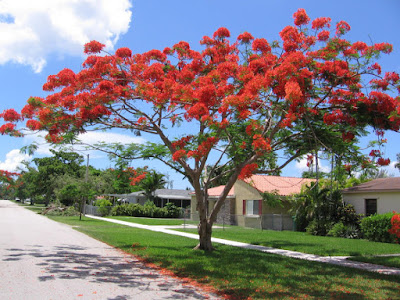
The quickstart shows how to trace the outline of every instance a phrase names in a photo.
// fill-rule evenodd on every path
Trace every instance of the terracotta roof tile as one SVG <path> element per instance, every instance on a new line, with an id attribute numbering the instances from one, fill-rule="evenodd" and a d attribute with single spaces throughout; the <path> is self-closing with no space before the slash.
<path id="1" fill-rule="evenodd" d="M 290 177 L 274 176 L 262 175 L 254 175 L 249 178 L 245 179 L 245 182 L 250 184 L 260 192 L 277 192 L 279 195 L 286 196 L 298 193 L 301 191 L 301 187 L 305 184 L 316 181 L 313 179 L 302 178 Z"/>
<path id="2" fill-rule="evenodd" d="M 211 197 L 217 197 L 222 194 L 223 190 L 225 186 L 223 185 L 220 186 L 208 189 L 208 195 Z M 228 196 L 228 197 L 231 196 L 231 197 L 234 196 L 234 187 L 229 191 Z"/>
<path id="3" fill-rule="evenodd" d="M 249 178 L 244 180 L 244 181 L 252 186 L 260 192 L 277 192 L 279 195 L 286 196 L 298 193 L 301 191 L 301 187 L 305 184 L 316 181 L 315 179 L 311 179 L 291 177 L 272 176 L 264 175 L 254 175 Z M 223 192 L 224 186 L 222 185 L 217 187 L 211 188 L 207 191 L 210 197 L 217 197 Z M 228 196 L 234 196 L 234 186 L 229 192 Z"/>

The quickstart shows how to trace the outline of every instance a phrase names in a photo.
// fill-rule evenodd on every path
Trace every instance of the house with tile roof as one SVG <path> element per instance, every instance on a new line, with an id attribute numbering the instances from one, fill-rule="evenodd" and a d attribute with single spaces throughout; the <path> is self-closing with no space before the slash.
<path id="1" fill-rule="evenodd" d="M 365 183 L 360 184 L 356 186 L 342 190 L 343 198 L 344 202 L 353 205 L 358 214 L 363 214 L 367 216 L 377 213 L 378 214 L 395 211 L 400 212 L 400 177 L 390 177 L 388 178 L 378 178 Z"/>
<path id="2" fill-rule="evenodd" d="M 289 196 L 300 193 L 302 186 L 315 181 L 314 179 L 260 175 L 254 175 L 244 180 L 238 180 L 230 191 L 221 210 L 218 215 L 217 223 L 222 223 L 254 228 L 280 230 L 293 230 L 294 226 L 292 218 L 288 211 L 290 208 Z M 224 189 L 224 186 L 218 186 L 208 190 L 210 210 L 213 207 Z M 282 206 L 278 206 L 272 207 L 264 200 L 263 193 L 272 194 L 282 199 Z M 191 205 L 192 219 L 198 220 L 198 214 L 196 210 L 197 202 L 193 196 Z"/>

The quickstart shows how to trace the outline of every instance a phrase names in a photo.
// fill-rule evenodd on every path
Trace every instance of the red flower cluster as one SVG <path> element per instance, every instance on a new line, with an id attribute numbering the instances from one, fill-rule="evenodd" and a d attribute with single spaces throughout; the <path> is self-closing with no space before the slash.
<path id="1" fill-rule="evenodd" d="M 283 41 L 283 47 L 286 52 L 296 51 L 297 50 L 301 48 L 302 40 L 303 42 L 304 35 L 298 31 L 296 27 L 290 26 L 286 26 L 280 33 L 280 35 Z"/>
<path id="2" fill-rule="evenodd" d="M 369 156 L 373 157 L 377 157 L 381 155 L 381 154 L 380 150 L 371 150 L 369 154 Z"/>
<path id="3" fill-rule="evenodd" d="M 129 48 L 125 47 L 121 48 L 119 48 L 115 53 L 116 56 L 122 58 L 127 58 L 132 56 L 132 52 Z"/>
<path id="4" fill-rule="evenodd" d="M 321 29 L 325 27 L 330 27 L 331 18 L 326 17 L 322 17 L 320 18 L 316 18 L 312 23 L 312 29 L 317 29 L 315 30 Z"/>
<path id="5" fill-rule="evenodd" d="M 344 34 L 350 30 L 351 28 L 348 23 L 344 21 L 341 21 L 337 23 L 336 28 L 336 35 L 339 36 Z"/>
<path id="6" fill-rule="evenodd" d="M 348 142 L 349 142 L 353 141 L 355 137 L 354 133 L 350 132 L 344 132 L 343 134 L 342 132 L 342 137 L 343 141 Z"/>
<path id="7" fill-rule="evenodd" d="M 181 150 L 178 150 L 173 153 L 172 158 L 174 161 L 178 161 L 183 158 L 186 157 L 187 154 L 185 150 L 183 149 L 179 149 Z"/>
<path id="8" fill-rule="evenodd" d="M 260 155 L 260 156 L 266 153 L 271 151 L 271 146 L 269 141 L 270 140 L 265 138 L 261 135 L 259 134 L 257 134 L 253 136 L 253 141 L 252 145 L 254 150 L 255 150 L 256 154 Z"/>
<path id="9" fill-rule="evenodd" d="M 317 37 L 319 41 L 326 41 L 328 40 L 330 36 L 330 32 L 325 30 L 326 31 L 323 31 L 319 32 Z"/>
<path id="10" fill-rule="evenodd" d="M 84 53 L 87 54 L 91 54 L 100 53 L 101 51 L 105 46 L 105 45 L 99 42 L 95 41 L 92 41 L 84 45 Z"/>
<path id="11" fill-rule="evenodd" d="M 246 44 L 249 43 L 251 43 L 249 42 L 255 38 L 250 34 L 251 33 L 245 32 L 241 34 L 237 37 L 237 40 L 241 42 Z"/>
<path id="12" fill-rule="evenodd" d="M 7 122 L 13 122 L 21 120 L 21 115 L 18 113 L 13 109 L 6 109 L 8 110 L 4 110 L 3 113 L 0 114 L 0 118 L 2 118 Z"/>
<path id="13" fill-rule="evenodd" d="M 345 163 L 344 168 L 349 174 L 351 172 L 352 166 L 351 164 L 346 164 Z"/>
<path id="14" fill-rule="evenodd" d="M 7 123 L 3 125 L 0 128 L 0 134 L 4 135 L 5 134 L 11 134 L 15 131 L 16 125 L 11 123 Z"/>
<path id="15" fill-rule="evenodd" d="M 377 160 L 377 164 L 380 166 L 386 166 L 390 164 L 390 160 L 389 158 L 385 159 L 386 158 L 379 157 Z"/>
<path id="16" fill-rule="evenodd" d="M 307 155 L 307 167 L 311 167 L 313 165 L 314 157 L 313 155 Z"/>
<path id="17" fill-rule="evenodd" d="M 196 150 L 188 151 L 187 156 L 187 157 L 191 157 L 195 158 L 195 160 L 199 161 L 201 157 L 207 156 L 210 151 L 212 148 L 219 140 L 217 137 L 209 137 L 201 143 Z"/>
<path id="18" fill-rule="evenodd" d="M 172 147 L 175 149 L 180 150 L 178 149 L 183 149 L 187 144 L 188 143 L 192 140 L 193 136 L 189 135 L 190 136 L 183 137 L 180 139 L 172 143 Z"/>
<path id="19" fill-rule="evenodd" d="M 20 174 L 15 172 L 11 172 L 3 170 L 0 170 L 0 181 L 5 182 L 10 184 L 14 182 L 13 178 L 17 176 L 20 176 Z"/>
<path id="20" fill-rule="evenodd" d="M 255 170 L 257 170 L 258 166 L 256 163 L 251 163 L 253 164 L 248 164 L 243 167 L 238 177 L 238 179 L 243 180 L 252 176 Z"/>
<path id="21" fill-rule="evenodd" d="M 223 27 L 220 28 L 216 31 L 214 32 L 213 37 L 214 38 L 226 38 L 230 37 L 230 33 L 228 29 Z"/>
<path id="22" fill-rule="evenodd" d="M 395 235 L 395 237 L 398 243 L 400 242 L 400 214 L 395 212 L 392 212 L 395 214 L 392 216 L 391 223 L 391 228 L 387 231 L 391 234 Z"/>
<path id="23" fill-rule="evenodd" d="M 300 25 L 304 25 L 309 23 L 310 19 L 306 13 L 307 12 L 303 9 L 298 9 L 298 11 L 293 14 L 294 21 L 295 25 L 300 26 Z"/>

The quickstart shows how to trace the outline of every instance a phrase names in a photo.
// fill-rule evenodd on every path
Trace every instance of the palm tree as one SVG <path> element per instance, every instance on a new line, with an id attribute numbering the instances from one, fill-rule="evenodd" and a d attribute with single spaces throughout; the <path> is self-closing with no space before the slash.
<path id="1" fill-rule="evenodd" d="M 158 189 L 166 188 L 165 187 L 166 183 L 167 183 L 164 179 L 164 175 L 156 172 L 154 171 L 150 171 L 152 172 L 148 173 L 145 179 L 143 179 L 139 185 L 147 199 L 153 201 L 154 203 L 154 192 Z"/>

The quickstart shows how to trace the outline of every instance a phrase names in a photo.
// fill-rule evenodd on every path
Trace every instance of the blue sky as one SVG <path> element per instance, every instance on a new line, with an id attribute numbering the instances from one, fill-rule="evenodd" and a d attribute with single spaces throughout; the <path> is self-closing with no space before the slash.
<path id="1" fill-rule="evenodd" d="M 346 37 L 352 41 L 361 40 L 368 43 L 391 42 L 395 48 L 391 55 L 382 57 L 379 62 L 384 70 L 400 72 L 400 0 L 362 1 L 339 0 L 335 1 L 263 0 L 200 0 L 196 1 L 178 0 L 167 1 L 163 0 L 83 0 L 79 1 L 57 0 L 0 0 L 0 111 L 9 108 L 21 109 L 30 96 L 45 96 L 42 87 L 48 75 L 55 74 L 63 68 L 70 68 L 78 72 L 84 59 L 82 54 L 83 44 L 90 40 L 96 39 L 106 44 L 111 52 L 120 47 L 130 47 L 135 54 L 153 49 L 162 49 L 182 40 L 189 42 L 193 48 L 200 49 L 199 40 L 205 35 L 210 35 L 221 26 L 229 29 L 233 37 L 247 30 L 256 37 L 263 37 L 269 40 L 279 39 L 279 33 L 285 26 L 293 23 L 292 15 L 299 8 L 304 8 L 311 19 L 319 17 L 330 17 L 334 23 L 344 19 L 351 25 L 351 31 Z M 30 158 L 19 153 L 18 149 L 38 139 L 35 135 L 19 139 L 0 136 L 0 168 L 12 171 L 18 166 L 21 160 Z M 393 163 L 400 150 L 400 133 L 387 133 L 388 143 L 384 150 Z M 102 140 L 111 141 L 120 140 L 141 142 L 136 137 L 103 133 L 102 136 L 89 135 L 84 138 L 88 141 Z M 184 188 L 189 185 L 166 167 L 157 166 L 158 170 L 169 174 L 175 188 Z M 102 153 L 91 153 L 91 164 L 103 168 L 112 166 Z M 304 162 L 290 164 L 284 171 L 283 176 L 300 176 L 304 166 Z M 42 156 L 48 154 L 48 146 L 42 145 L 37 154 Z M 391 166 L 386 169 L 395 176 L 400 176 L 399 172 Z"/>

